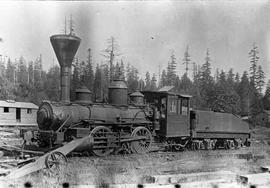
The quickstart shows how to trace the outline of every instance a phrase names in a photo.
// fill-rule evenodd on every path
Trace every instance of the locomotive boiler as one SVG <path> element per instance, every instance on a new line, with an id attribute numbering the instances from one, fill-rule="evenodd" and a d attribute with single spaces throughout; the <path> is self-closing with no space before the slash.
<path id="1" fill-rule="evenodd" d="M 249 131 L 249 125 L 238 117 L 229 113 L 221 113 L 209 111 L 201 111 L 192 109 L 190 105 L 191 96 L 167 91 L 138 91 L 128 95 L 125 81 L 118 79 L 112 81 L 108 89 L 108 101 L 102 103 L 92 102 L 92 93 L 85 87 L 77 88 L 75 101 L 70 101 L 70 85 L 71 65 L 80 43 L 81 39 L 73 35 L 53 35 L 50 39 L 52 45 L 61 68 L 60 78 L 61 86 L 61 98 L 59 102 L 45 101 L 41 104 L 37 113 L 37 121 L 39 130 L 33 136 L 32 141 L 36 141 L 39 148 L 47 148 L 51 149 L 62 145 L 75 139 L 85 137 L 89 138 L 74 150 L 81 153 L 92 153 L 97 156 L 105 156 L 111 153 L 125 152 L 126 153 L 144 153 L 149 151 L 153 143 L 167 150 L 177 151 L 185 149 L 210 149 L 223 148 L 228 149 L 241 147 L 243 145 L 249 145 L 250 134 Z"/>

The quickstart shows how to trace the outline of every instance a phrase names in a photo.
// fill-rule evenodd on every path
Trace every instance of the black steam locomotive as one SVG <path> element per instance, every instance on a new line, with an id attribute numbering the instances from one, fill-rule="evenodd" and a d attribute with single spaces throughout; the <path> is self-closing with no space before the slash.
<path id="1" fill-rule="evenodd" d="M 37 121 L 39 129 L 31 139 L 36 141 L 40 148 L 54 148 L 72 140 L 87 136 L 90 138 L 79 146 L 75 151 L 86 152 L 91 152 L 98 156 L 105 156 L 113 152 L 140 153 L 144 153 L 149 151 L 154 142 L 170 150 L 182 150 L 186 148 L 195 149 L 213 149 L 221 147 L 228 149 L 241 147 L 243 144 L 248 145 L 250 136 L 248 123 L 243 122 L 240 118 L 228 113 L 218 113 L 210 111 L 196 111 L 191 109 L 190 104 L 191 96 L 163 91 L 152 91 L 136 92 L 128 95 L 127 90 L 127 86 L 123 80 L 115 80 L 108 86 L 108 103 L 93 103 L 91 100 L 92 93 L 85 87 L 76 90 L 76 101 L 70 102 L 69 91 L 70 93 L 70 85 L 71 63 L 80 43 L 80 38 L 73 35 L 55 35 L 50 38 L 54 50 L 61 67 L 61 102 L 44 101 L 40 106 L 37 115 Z"/>

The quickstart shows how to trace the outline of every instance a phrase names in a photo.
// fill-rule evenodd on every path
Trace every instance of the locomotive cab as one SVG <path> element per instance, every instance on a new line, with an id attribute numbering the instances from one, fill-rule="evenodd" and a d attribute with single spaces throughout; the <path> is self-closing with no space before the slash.
<path id="1" fill-rule="evenodd" d="M 147 102 L 148 103 L 152 104 L 157 107 L 157 114 L 159 114 L 159 117 L 155 117 L 158 119 L 160 127 L 157 131 L 157 128 L 156 131 L 159 136 L 168 138 L 169 137 L 188 137 L 190 134 L 190 100 L 191 96 L 168 92 L 152 91 L 144 91 L 143 93 Z"/>

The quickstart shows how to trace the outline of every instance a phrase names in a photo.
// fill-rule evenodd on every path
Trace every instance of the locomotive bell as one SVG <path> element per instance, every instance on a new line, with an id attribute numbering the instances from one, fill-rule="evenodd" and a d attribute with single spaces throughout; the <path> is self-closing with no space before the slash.
<path id="1" fill-rule="evenodd" d="M 138 106 L 140 106 L 144 105 L 144 96 L 141 92 L 137 91 L 135 92 L 130 94 L 129 97 L 130 95 L 130 101 L 131 99 L 132 103 Z"/>
<path id="2" fill-rule="evenodd" d="M 58 35 L 54 35 L 50 37 L 50 40 L 59 63 L 61 68 L 61 80 L 60 78 L 61 86 L 61 101 L 65 103 L 70 103 L 70 84 L 71 66 L 72 62 L 80 44 L 81 39 L 80 38 L 73 35 L 67 35 L 62 34 Z"/>
<path id="3" fill-rule="evenodd" d="M 110 85 L 108 88 L 108 102 L 111 104 L 121 106 L 127 106 L 127 87 L 126 82 L 120 79 L 115 79 Z"/>

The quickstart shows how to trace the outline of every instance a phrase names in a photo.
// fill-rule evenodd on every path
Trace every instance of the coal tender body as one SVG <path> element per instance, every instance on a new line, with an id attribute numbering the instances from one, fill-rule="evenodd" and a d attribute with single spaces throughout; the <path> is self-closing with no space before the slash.
<path id="1" fill-rule="evenodd" d="M 166 149 L 172 151 L 177 151 L 187 149 L 197 150 L 198 149 L 207 149 L 226 148 L 224 149 L 238 148 L 244 145 L 249 145 L 249 140 L 250 136 L 248 124 L 232 114 L 207 111 L 197 111 L 191 109 L 190 104 L 191 96 L 164 91 L 152 91 L 134 92 L 128 96 L 126 83 L 121 79 L 112 81 L 108 89 L 108 101 L 105 103 L 96 103 L 91 101 L 92 94 L 85 86 L 76 90 L 76 101 L 70 101 L 70 86 L 71 64 L 78 48 L 81 40 L 77 37 L 73 35 L 55 35 L 51 37 L 51 42 L 61 68 L 61 98 L 60 102 L 44 101 L 40 106 L 37 116 L 37 120 L 39 128 L 38 133 L 33 134 L 31 141 L 35 140 L 40 148 L 47 148 L 49 151 L 75 139 L 85 137 L 89 138 L 74 150 L 81 153 L 92 153 L 97 156 L 105 156 L 112 153 L 144 153 L 149 151 L 153 142 Z"/>

